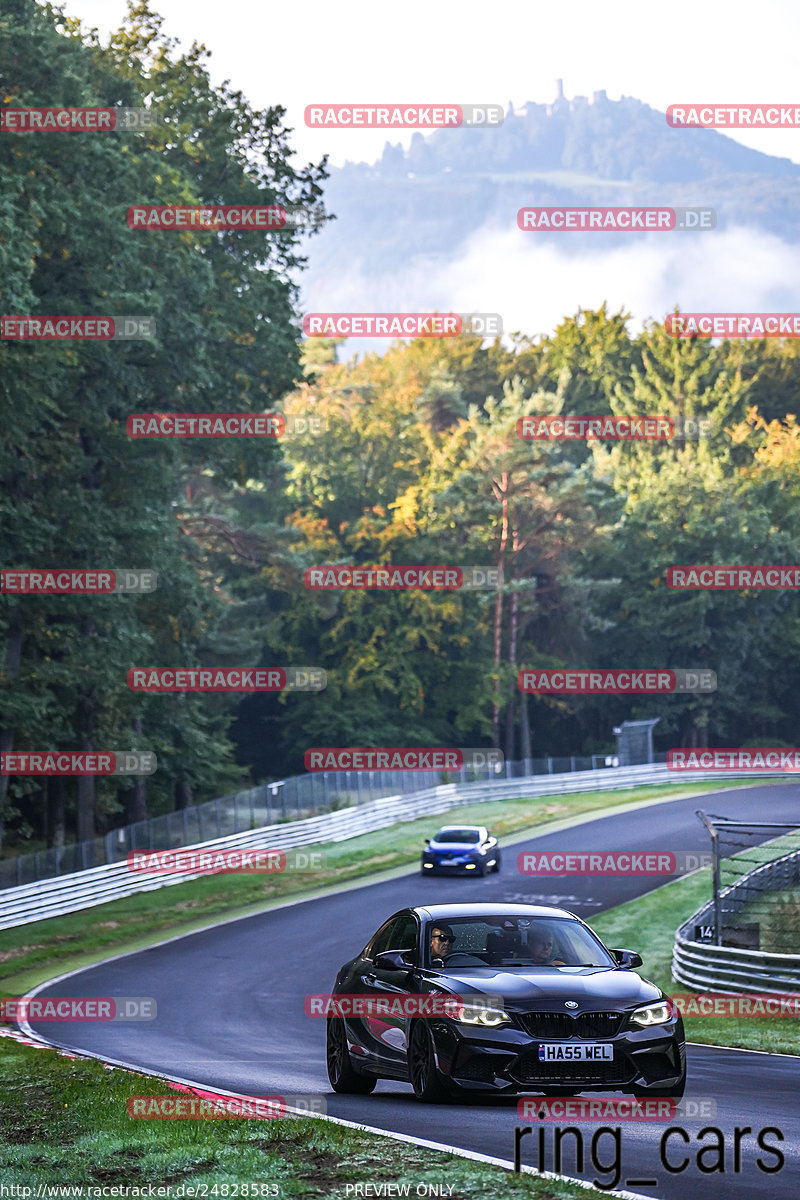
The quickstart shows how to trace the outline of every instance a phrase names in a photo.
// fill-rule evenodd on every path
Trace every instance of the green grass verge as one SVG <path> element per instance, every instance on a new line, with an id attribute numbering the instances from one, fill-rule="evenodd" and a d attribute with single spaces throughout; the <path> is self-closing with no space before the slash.
<path id="1" fill-rule="evenodd" d="M 35 1189 L 40 1185 L 171 1187 L 168 1194 L 178 1198 L 193 1187 L 210 1198 L 244 1196 L 243 1185 L 268 1184 L 259 1194 L 277 1197 L 345 1196 L 346 1183 L 409 1184 L 412 1198 L 421 1183 L 452 1186 L 451 1200 L 570 1200 L 587 1195 L 578 1185 L 514 1173 L 463 1158 L 314 1119 L 137 1119 L 127 1116 L 127 1098 L 136 1095 L 178 1095 L 160 1080 L 109 1069 L 94 1061 L 67 1058 L 50 1051 L 37 1050 L 5 1038 L 0 1043 L 0 1175 L 4 1184 Z M 517 1122 L 512 1110 L 504 1143 L 497 1146 L 497 1156 L 513 1158 L 513 1126 Z"/>
<path id="2" fill-rule="evenodd" d="M 668 884 L 644 896 L 591 918 L 591 926 L 608 946 L 631 949 L 641 953 L 644 964 L 640 973 L 670 994 L 703 995 L 674 982 L 671 975 L 672 951 L 676 929 L 712 896 L 711 869 L 705 869 L 685 878 Z M 796 1018 L 684 1018 L 687 1039 L 694 1042 L 788 1054 L 800 1055 L 800 1041 Z"/>
<path id="3" fill-rule="evenodd" d="M 742 923 L 754 922 L 760 926 L 760 949 L 769 952 L 795 954 L 800 940 L 800 889 L 796 888 L 773 893 L 765 893 L 757 900 L 745 906 L 737 917 L 737 922 Z"/>
<path id="4" fill-rule="evenodd" d="M 136 950 L 173 936 L 206 927 L 217 920 L 259 912 L 290 899 L 298 899 L 399 874 L 418 861 L 424 837 L 434 833 L 441 814 L 404 822 L 342 842 L 324 843 L 313 848 L 324 850 L 326 867 L 313 873 L 219 874 L 114 901 L 69 915 L 0 931 L 0 970 L 4 995 L 20 994 L 53 976 L 83 967 L 117 953 Z M 502 840 L 515 833 L 519 839 L 573 824 L 582 815 L 597 815 L 621 807 L 694 795 L 721 788 L 717 782 L 685 788 L 675 784 L 592 793 L 498 801 L 453 808 L 443 815 L 450 821 L 487 824 Z M 747 780 L 730 786 L 748 786 Z M 507 860 L 506 869 L 513 869 L 513 862 Z"/>

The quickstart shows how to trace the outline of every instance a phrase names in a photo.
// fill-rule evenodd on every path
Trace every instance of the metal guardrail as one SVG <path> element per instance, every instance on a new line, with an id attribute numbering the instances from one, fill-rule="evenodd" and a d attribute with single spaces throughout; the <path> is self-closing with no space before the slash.
<path id="1" fill-rule="evenodd" d="M 230 795 L 119 827 L 92 839 L 7 858 L 0 858 L 0 890 L 124 861 L 131 850 L 187 848 L 214 839 L 266 826 L 279 821 L 299 820 L 325 812 L 394 795 L 412 793 L 445 783 L 465 783 L 498 777 L 498 770 L 485 767 L 463 767 L 457 772 L 427 771 L 354 771 L 309 773 L 263 784 Z M 507 779 L 605 768 L 608 755 L 539 758 L 504 762 L 501 776 Z"/>
<path id="2" fill-rule="evenodd" d="M 696 990 L 712 990 L 722 993 L 769 993 L 800 992 L 800 954 L 785 954 L 702 943 L 693 940 L 694 926 L 713 923 L 715 901 L 711 900 L 680 926 L 675 935 L 672 966 L 672 979 Z M 800 881 L 800 851 L 792 851 L 747 873 L 722 893 L 724 912 L 733 913 L 740 912 L 756 894 L 760 896 L 767 890 L 777 891 Z"/>
<path id="3" fill-rule="evenodd" d="M 442 785 L 403 796 L 392 796 L 298 821 L 268 826 L 206 842 L 184 849 L 286 849 L 344 840 L 422 816 L 443 812 L 458 806 L 489 801 L 637 787 L 651 783 L 677 782 L 693 783 L 719 777 L 706 772 L 681 773 L 679 779 L 662 764 L 647 765 L 479 783 Z M 0 891 L 0 930 L 86 909 L 116 899 L 198 878 L 199 871 L 144 878 L 131 872 L 125 861 Z"/>

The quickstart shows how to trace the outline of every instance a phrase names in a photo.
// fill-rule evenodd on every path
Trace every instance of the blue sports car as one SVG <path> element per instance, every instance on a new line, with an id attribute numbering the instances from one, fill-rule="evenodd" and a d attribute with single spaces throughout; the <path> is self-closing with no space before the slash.
<path id="1" fill-rule="evenodd" d="M 492 836 L 486 827 L 474 826 L 445 826 L 439 830 L 433 839 L 425 839 L 425 847 L 421 860 L 421 874 L 437 873 L 486 875 L 487 871 L 499 872 L 501 861 L 500 847 L 496 838 Z"/>

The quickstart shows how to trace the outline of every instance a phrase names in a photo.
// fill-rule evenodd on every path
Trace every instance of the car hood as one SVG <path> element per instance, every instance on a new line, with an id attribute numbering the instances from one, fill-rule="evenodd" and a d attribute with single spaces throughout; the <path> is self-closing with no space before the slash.
<path id="1" fill-rule="evenodd" d="M 561 1007 L 566 1000 L 578 1002 L 578 1011 L 599 1011 L 603 1004 L 624 1008 L 655 1001 L 663 997 L 660 989 L 632 971 L 601 968 L 566 969 L 550 968 L 540 972 L 533 968 L 499 969 L 495 970 L 438 972 L 430 974 L 432 983 L 462 995 L 482 994 L 502 997 L 505 1005 L 518 1010 L 533 1008 L 546 1010 L 552 1002 Z"/>

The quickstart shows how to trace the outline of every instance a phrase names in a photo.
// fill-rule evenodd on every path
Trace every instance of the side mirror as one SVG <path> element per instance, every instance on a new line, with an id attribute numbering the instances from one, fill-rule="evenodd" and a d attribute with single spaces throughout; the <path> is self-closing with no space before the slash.
<path id="1" fill-rule="evenodd" d="M 625 969 L 632 969 L 643 965 L 643 960 L 639 954 L 630 950 L 624 949 L 611 949 L 610 952 L 617 962 L 619 966 Z"/>
<path id="2" fill-rule="evenodd" d="M 375 956 L 374 961 L 374 966 L 379 969 L 384 970 L 388 970 L 407 971 L 413 969 L 414 965 L 411 959 L 413 951 L 409 949 L 401 950 L 384 951 Z"/>
<path id="3" fill-rule="evenodd" d="M 424 840 L 424 844 L 426 845 L 430 845 L 431 839 L 426 837 Z"/>

